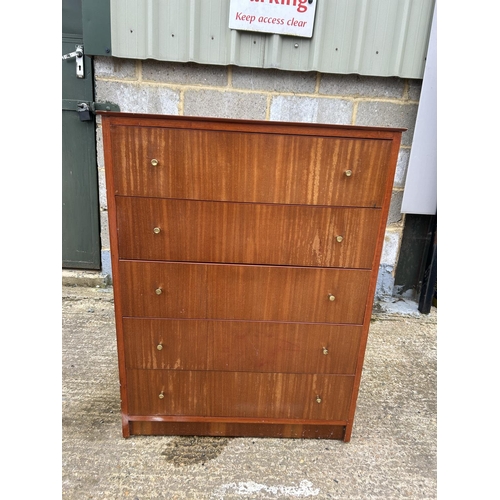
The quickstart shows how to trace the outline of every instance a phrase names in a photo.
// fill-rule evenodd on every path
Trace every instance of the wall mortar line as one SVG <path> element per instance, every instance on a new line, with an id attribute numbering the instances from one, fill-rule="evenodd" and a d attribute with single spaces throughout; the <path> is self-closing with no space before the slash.
<path id="1" fill-rule="evenodd" d="M 133 80 L 121 79 L 101 78 L 97 77 L 95 81 L 110 83 L 127 83 L 133 85 L 141 84 L 153 87 L 166 88 L 176 91 L 185 90 L 197 91 L 204 90 L 248 94 L 310 98 L 332 100 L 344 100 L 352 102 L 374 102 L 389 103 L 407 106 L 414 105 L 418 105 L 420 101 L 405 100 L 402 98 L 366 97 L 360 97 L 357 95 L 352 96 L 339 94 L 333 95 L 286 91 L 267 90 L 263 89 L 258 90 L 224 86 L 217 86 L 189 84 L 183 84 L 165 83 L 146 80 Z"/>

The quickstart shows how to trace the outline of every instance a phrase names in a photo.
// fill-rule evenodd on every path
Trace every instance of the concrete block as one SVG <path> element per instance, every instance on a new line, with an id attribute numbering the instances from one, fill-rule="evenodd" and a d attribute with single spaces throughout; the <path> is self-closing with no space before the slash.
<path id="1" fill-rule="evenodd" d="M 394 187 L 399 188 L 404 188 L 406 177 L 409 160 L 411 150 L 407 148 L 401 148 L 398 157 L 397 165 L 395 175 L 394 183 Z"/>
<path id="2" fill-rule="evenodd" d="M 394 289 L 394 278 L 402 233 L 402 229 L 397 231 L 386 231 L 377 281 L 375 296 L 377 300 L 386 300 L 393 295 Z"/>
<path id="3" fill-rule="evenodd" d="M 392 193 L 389 211 L 387 224 L 395 224 L 401 222 L 402 218 L 401 209 L 403 195 L 403 191 L 401 190 L 399 191 L 393 191 Z"/>
<path id="4" fill-rule="evenodd" d="M 136 65 L 136 60 L 109 57 L 97 56 L 94 59 L 94 74 L 96 79 L 103 78 L 110 78 L 122 80 L 138 80 Z"/>
<path id="5" fill-rule="evenodd" d="M 102 134 L 102 129 L 99 125 L 96 130 L 96 144 L 98 175 L 99 204 L 101 209 L 107 209 L 106 185 L 104 163 L 103 139 Z"/>
<path id="6" fill-rule="evenodd" d="M 122 112 L 146 113 L 175 115 L 179 114 L 178 107 L 180 98 L 179 92 L 164 87 L 153 85 L 120 82 L 96 81 L 96 99 L 100 101 L 109 101 L 118 104 Z"/>
<path id="7" fill-rule="evenodd" d="M 390 102 L 376 101 L 363 101 L 358 104 L 356 116 L 356 125 L 390 127 L 403 127 L 409 129 L 402 135 L 402 145 L 411 145 L 413 136 L 418 106 L 417 104 L 399 104 Z"/>
<path id="8" fill-rule="evenodd" d="M 105 170 L 101 168 L 98 168 L 98 175 L 99 205 L 101 210 L 107 210 L 108 207 L 107 204 L 106 179 L 105 178 Z"/>
<path id="9" fill-rule="evenodd" d="M 394 290 L 394 266 L 382 265 L 379 268 L 375 293 L 375 300 L 387 300 L 393 296 Z"/>
<path id="10" fill-rule="evenodd" d="M 203 89 L 204 90 L 189 90 L 185 92 L 184 103 L 184 115 L 189 116 L 200 116 L 239 119 L 247 119 L 264 120 L 266 116 L 267 99 L 265 95 L 250 93 L 216 91 Z"/>
<path id="11" fill-rule="evenodd" d="M 238 67 L 234 67 L 232 71 L 232 84 L 234 88 L 257 90 L 276 92 L 311 93 L 315 92 L 316 80 L 316 72 L 299 72 L 283 71 L 275 69 L 248 68 Z"/>
<path id="12" fill-rule="evenodd" d="M 340 99 L 331 99 L 289 96 L 277 96 L 272 98 L 270 113 L 270 120 L 281 121 L 316 123 L 343 124 L 350 124 L 352 119 L 353 105 L 351 101 Z"/>
<path id="13" fill-rule="evenodd" d="M 104 162 L 103 139 L 102 128 L 99 123 L 96 129 L 96 144 L 97 160 L 97 164 L 98 168 L 104 168 Z M 96 115 L 101 119 L 102 118 L 100 115 Z"/>
<path id="14" fill-rule="evenodd" d="M 399 99 L 403 97 L 405 86 L 405 80 L 394 77 L 390 78 L 353 75 L 322 74 L 318 93 L 327 95 L 340 96 Z"/>
<path id="15" fill-rule="evenodd" d="M 422 80 L 413 79 L 409 79 L 411 80 L 408 80 L 408 99 L 412 101 L 419 101 L 422 87 Z"/>
<path id="16" fill-rule="evenodd" d="M 63 269 L 62 274 L 62 285 L 75 287 L 77 286 L 95 288 L 106 288 L 110 283 L 110 275 L 102 271 L 89 271 L 71 270 Z"/>
<path id="17" fill-rule="evenodd" d="M 381 258 L 381 264 L 395 267 L 399 251 L 401 236 L 401 231 L 386 231 L 384 239 L 383 248 Z"/>
<path id="18" fill-rule="evenodd" d="M 228 79 L 227 74 L 227 69 L 225 66 L 207 65 L 203 65 L 192 63 L 181 63 L 147 60 L 142 62 L 142 75 L 143 81 L 158 82 L 179 85 L 221 86 L 227 86 Z"/>
<path id="19" fill-rule="evenodd" d="M 106 280 L 108 284 L 112 284 L 112 273 L 111 258 L 111 254 L 109 249 L 106 249 L 101 251 L 101 274 L 106 277 Z"/>
<path id="20" fill-rule="evenodd" d="M 101 249 L 110 249 L 109 225 L 109 214 L 107 210 L 100 210 L 100 225 Z"/>

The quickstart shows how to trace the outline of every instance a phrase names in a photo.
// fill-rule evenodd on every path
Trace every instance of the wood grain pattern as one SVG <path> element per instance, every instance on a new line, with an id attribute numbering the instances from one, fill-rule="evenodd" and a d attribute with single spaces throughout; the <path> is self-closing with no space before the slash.
<path id="1" fill-rule="evenodd" d="M 244 134 L 226 131 L 193 130 L 130 126 L 114 126 L 112 144 L 115 194 L 123 195 L 222 201 L 372 207 L 381 207 L 387 173 L 387 161 L 391 148 L 391 140 L 360 139 L 257 133 Z M 159 160 L 158 166 L 152 166 L 151 159 Z M 345 170 L 352 170 L 352 177 L 346 177 Z"/>
<path id="2" fill-rule="evenodd" d="M 120 261 L 120 279 L 129 286 L 122 289 L 120 298 L 124 317 L 160 317 L 173 318 L 284 321 L 363 324 L 366 296 L 371 273 L 365 270 L 348 270 L 332 268 L 310 268 L 208 264 L 172 263 L 132 261 Z M 329 293 L 336 297 L 333 302 L 329 300 Z M 162 290 L 161 295 L 156 295 L 157 288 Z"/>
<path id="3" fill-rule="evenodd" d="M 350 440 L 394 176 L 403 129 L 111 113 L 102 113 L 102 122 L 113 275 L 123 435 L 216 435 L 322 438 Z"/>
<path id="4" fill-rule="evenodd" d="M 258 417 L 292 419 L 329 420 L 346 420 L 354 378 L 352 376 L 334 375 L 263 373 L 199 371 L 138 370 L 128 370 L 129 415 L 194 415 L 209 417 Z M 319 395 L 321 402 L 316 402 Z M 161 400 L 159 394 L 164 396 Z"/>
<path id="5" fill-rule="evenodd" d="M 156 369 L 201 370 L 209 369 L 209 351 L 211 343 L 209 339 L 208 322 L 193 320 L 177 320 L 142 318 L 123 318 L 123 327 L 126 364 L 127 368 Z M 158 350 L 160 344 L 162 349 Z"/>
<path id="6" fill-rule="evenodd" d="M 354 374 L 362 328 L 358 326 L 230 321 L 178 320 L 143 318 L 123 318 L 126 360 L 127 368 L 234 371 Z M 156 349 L 158 345 L 162 346 L 161 350 Z"/>
<path id="7" fill-rule="evenodd" d="M 178 200 L 151 198 L 117 197 L 119 249 L 122 259 L 162 260 L 179 261 L 271 264 L 306 266 L 356 268 L 371 268 L 380 218 L 380 209 L 315 207 L 311 206 L 231 203 Z M 340 243 L 335 239 L 339 236 L 343 238 Z M 161 231 L 155 235 L 154 228 Z"/>
<path id="8" fill-rule="evenodd" d="M 260 372 L 354 374 L 356 367 L 356 354 L 359 348 L 362 327 L 358 326 L 284 323 L 248 322 L 218 322 L 210 322 L 210 329 L 213 333 L 213 348 L 211 356 L 214 370 L 245 371 Z"/>

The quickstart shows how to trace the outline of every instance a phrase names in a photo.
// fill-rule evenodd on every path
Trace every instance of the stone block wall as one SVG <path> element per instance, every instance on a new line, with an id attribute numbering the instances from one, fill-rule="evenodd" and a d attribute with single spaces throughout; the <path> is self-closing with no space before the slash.
<path id="1" fill-rule="evenodd" d="M 99 102 L 108 101 L 118 104 L 122 112 L 127 112 L 244 119 L 397 127 L 409 129 L 403 135 L 382 256 L 376 295 L 379 300 L 392 297 L 395 274 L 404 224 L 404 217 L 400 211 L 407 168 L 416 118 L 422 80 L 327 74 L 312 72 L 295 72 L 272 69 L 261 69 L 164 62 L 149 60 L 131 60 L 97 56 L 94 60 L 95 82 L 95 100 Z M 97 131 L 103 273 L 111 276 L 107 210 L 101 130 L 99 120 Z"/>

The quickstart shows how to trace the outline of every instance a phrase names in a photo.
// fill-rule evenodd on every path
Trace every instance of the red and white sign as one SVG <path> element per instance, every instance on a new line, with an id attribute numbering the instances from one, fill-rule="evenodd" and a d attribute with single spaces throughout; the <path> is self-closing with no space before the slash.
<path id="1" fill-rule="evenodd" d="M 230 8 L 229 29 L 252 31 L 304 37 L 312 37 L 313 31 L 315 13 L 317 0 L 230 0 Z"/>

